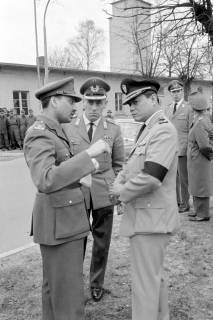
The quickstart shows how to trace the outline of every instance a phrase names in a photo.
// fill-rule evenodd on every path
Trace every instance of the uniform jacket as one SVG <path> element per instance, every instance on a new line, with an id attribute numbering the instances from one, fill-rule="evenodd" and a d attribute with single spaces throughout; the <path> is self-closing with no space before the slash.
<path id="1" fill-rule="evenodd" d="M 27 129 L 36 121 L 36 117 L 34 116 L 30 116 L 29 114 L 26 118 L 27 125 Z"/>
<path id="2" fill-rule="evenodd" d="M 187 154 L 188 135 L 189 129 L 191 125 L 193 119 L 191 107 L 189 105 L 186 101 L 182 101 L 174 115 L 173 113 L 174 107 L 174 103 L 173 103 L 169 105 L 165 108 L 165 114 L 170 121 L 172 122 L 176 129 L 178 134 L 179 152 L 179 156 L 186 156 Z"/>
<path id="3" fill-rule="evenodd" d="M 34 241 L 41 244 L 54 245 L 80 238 L 85 236 L 89 230 L 89 224 L 86 212 L 84 198 L 79 185 L 79 179 L 95 170 L 93 163 L 87 152 L 81 152 L 74 157 L 71 152 L 67 138 L 62 130 L 62 127 L 54 121 L 42 115 L 41 115 L 35 123 L 28 130 L 24 142 L 24 155 L 31 174 L 32 179 L 38 191 L 36 195 L 33 211 L 33 229 Z"/>
<path id="4" fill-rule="evenodd" d="M 4 116 L 1 117 L 0 115 L 0 133 L 3 134 L 7 133 L 8 131 L 8 121 L 6 117 Z"/>
<path id="5" fill-rule="evenodd" d="M 109 184 L 113 182 L 116 174 L 121 170 L 124 159 L 124 152 L 123 139 L 121 135 L 121 131 L 119 126 L 109 119 L 101 118 L 99 122 L 91 142 L 90 142 L 84 121 L 82 117 L 77 119 L 70 124 L 64 126 L 64 130 L 65 130 L 70 142 L 72 151 L 75 155 L 76 154 L 86 149 L 93 143 L 102 138 L 103 139 L 108 142 L 112 150 L 111 154 L 105 153 L 102 154 L 96 158 L 99 163 L 100 167 L 98 172 L 92 174 L 92 185 L 90 189 L 83 187 L 82 189 L 86 200 L 87 206 L 89 209 L 90 201 L 90 192 L 92 199 L 93 209 L 96 209 L 112 205 L 110 203 L 108 193 L 109 195 Z"/>
<path id="6" fill-rule="evenodd" d="M 26 129 L 27 125 L 27 121 L 25 120 L 27 120 L 26 116 L 20 116 L 19 119 L 19 125 L 20 129 Z"/>
<path id="7" fill-rule="evenodd" d="M 125 203 L 123 217 L 120 230 L 122 235 L 131 237 L 137 234 L 164 233 L 171 233 L 179 226 L 176 196 L 176 183 L 177 161 L 178 151 L 177 134 L 173 125 L 164 116 L 162 111 L 158 111 L 153 115 L 133 148 L 128 161 L 124 168 L 119 174 L 116 180 L 124 185 L 120 194 L 120 200 Z M 155 177 L 143 171 L 145 162 L 147 161 L 156 163 L 162 166 L 168 170 L 162 182 Z"/>
<path id="8" fill-rule="evenodd" d="M 194 196 L 201 197 L 208 197 L 213 195 L 213 172 L 212 163 L 211 159 L 213 155 L 212 148 L 213 144 L 208 135 L 213 135 L 213 126 L 208 116 L 202 116 L 197 119 L 189 132 L 188 153 L 187 157 L 189 185 L 189 189 L 190 193 Z"/>
<path id="9" fill-rule="evenodd" d="M 13 127 L 12 126 L 16 128 L 20 127 L 19 126 L 19 121 L 18 116 L 10 116 L 6 119 L 8 119 L 8 123 L 9 127 Z"/>

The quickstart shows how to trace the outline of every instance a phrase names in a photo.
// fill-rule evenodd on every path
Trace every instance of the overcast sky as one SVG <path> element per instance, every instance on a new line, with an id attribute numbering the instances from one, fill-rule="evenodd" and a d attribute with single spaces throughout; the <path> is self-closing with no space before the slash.
<path id="1" fill-rule="evenodd" d="M 33 0 L 0 0 L 0 62 L 10 62 L 28 64 L 35 64 L 36 49 L 35 48 L 35 38 Z M 46 20 L 48 47 L 53 48 L 56 46 L 66 46 L 66 40 L 74 35 L 79 22 L 86 19 L 90 19 L 94 20 L 97 26 L 104 29 L 106 38 L 105 58 L 101 67 L 102 70 L 107 69 L 109 65 L 108 32 L 108 20 L 106 15 L 103 11 L 104 8 L 110 9 L 110 6 L 104 5 L 109 1 L 101 0 L 51 0 L 48 8 Z M 43 40 L 42 23 L 44 8 L 47 0 L 37 0 L 37 15 L 39 30 L 39 54 L 43 56 Z"/>

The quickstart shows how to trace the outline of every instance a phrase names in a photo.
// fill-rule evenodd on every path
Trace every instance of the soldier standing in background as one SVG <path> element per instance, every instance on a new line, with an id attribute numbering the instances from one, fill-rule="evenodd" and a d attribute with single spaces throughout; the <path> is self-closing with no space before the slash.
<path id="1" fill-rule="evenodd" d="M 173 100 L 173 102 L 165 108 L 165 114 L 175 127 L 177 131 L 178 135 L 179 150 L 178 161 L 177 187 L 177 200 L 179 208 L 179 212 L 183 213 L 184 212 L 189 211 L 190 207 L 189 200 L 188 183 L 187 160 L 187 153 L 188 135 L 190 126 L 192 122 L 192 112 L 190 107 L 188 103 L 184 99 L 184 94 L 183 85 L 179 80 L 174 80 L 169 83 L 168 88 Z"/>
<path id="2" fill-rule="evenodd" d="M 194 112 L 194 122 L 189 132 L 188 145 L 188 153 L 187 157 L 188 161 L 189 187 L 190 194 L 193 196 L 193 200 L 194 212 L 187 215 L 192 218 L 188 219 L 197 222 L 208 221 L 210 218 L 209 212 L 210 198 L 213 194 L 213 174 L 211 161 L 213 158 L 213 148 L 210 140 L 210 136 L 213 136 L 213 126 L 210 120 L 208 112 L 208 104 L 206 99 L 201 93 L 197 92 L 192 94 L 189 98 L 190 103 Z"/>
<path id="3" fill-rule="evenodd" d="M 11 109 L 9 115 L 8 120 L 9 132 L 9 136 L 12 150 L 13 149 L 15 149 L 17 144 L 21 151 L 22 147 L 20 135 L 19 126 L 19 120 L 15 109 Z"/>
<path id="4" fill-rule="evenodd" d="M 23 147 L 23 144 L 27 128 L 27 120 L 24 109 L 22 109 L 20 113 L 21 113 L 19 119 L 19 125 L 20 133 L 21 143 Z"/>
<path id="5" fill-rule="evenodd" d="M 0 149 L 4 149 L 5 148 L 9 150 L 10 148 L 8 136 L 8 121 L 6 115 L 5 117 L 5 112 L 1 107 L 0 112 Z"/>
<path id="6" fill-rule="evenodd" d="M 66 125 L 65 129 L 74 153 L 74 155 L 88 148 L 93 143 L 99 139 L 105 140 L 109 145 L 111 150 L 111 154 L 103 154 L 96 158 L 100 164 L 100 168 L 96 173 L 92 174 L 92 179 L 90 187 L 82 187 L 85 197 L 89 214 L 92 214 L 92 228 L 93 242 L 92 255 L 90 269 L 90 285 L 91 295 L 94 301 L 99 301 L 103 296 L 104 292 L 103 283 L 106 269 L 111 238 L 113 219 L 113 215 L 114 207 L 109 200 L 109 186 L 114 180 L 117 173 L 122 169 L 122 165 L 124 161 L 124 151 L 123 140 L 120 128 L 114 121 L 103 116 L 103 112 L 107 103 L 107 93 L 111 87 L 101 78 L 94 77 L 89 79 L 81 86 L 80 91 L 84 98 L 84 112 L 82 117 L 77 119 L 70 124 Z"/>
<path id="7" fill-rule="evenodd" d="M 26 116 L 27 125 L 27 129 L 36 121 L 36 117 L 34 116 L 33 111 L 34 110 L 30 109 L 28 111 L 29 113 L 27 117 Z"/>

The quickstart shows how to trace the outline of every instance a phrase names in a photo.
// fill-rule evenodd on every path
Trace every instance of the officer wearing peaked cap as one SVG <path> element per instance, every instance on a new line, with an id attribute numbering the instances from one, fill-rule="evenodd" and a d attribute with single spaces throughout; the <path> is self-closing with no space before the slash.
<path id="1" fill-rule="evenodd" d="M 144 80 L 124 79 L 121 83 L 121 90 L 126 95 L 124 103 L 129 105 L 131 113 L 134 119 L 142 124 L 127 163 L 117 177 L 112 188 L 114 195 L 119 196 L 120 201 L 124 202 L 124 213 L 120 228 L 120 233 L 124 236 L 129 237 L 131 254 L 132 286 L 132 320 L 139 320 L 143 319 L 156 320 L 160 319 L 165 320 L 169 319 L 169 315 L 166 284 L 163 278 L 163 263 L 166 249 L 170 235 L 174 232 L 178 225 L 178 216 L 175 187 L 177 166 L 177 134 L 175 128 L 165 116 L 158 102 L 158 98 L 157 93 L 160 87 L 159 83 L 153 80 Z"/>
<path id="2" fill-rule="evenodd" d="M 103 115 L 107 102 L 107 93 L 110 89 L 109 83 L 98 77 L 94 77 L 86 80 L 82 85 L 79 92 L 83 95 L 84 111 L 83 115 L 75 121 L 68 125 L 64 128 L 70 140 L 70 143 L 74 154 L 81 152 L 90 146 L 90 144 L 101 138 L 105 140 L 109 145 L 111 150 L 111 154 L 104 154 L 100 155 L 96 158 L 100 164 L 99 170 L 91 176 L 92 184 L 82 187 L 83 192 L 87 203 L 88 213 L 92 215 L 92 223 L 93 245 L 90 272 L 90 281 L 91 295 L 94 301 L 98 301 L 103 297 L 104 291 L 103 287 L 106 268 L 111 237 L 113 218 L 113 206 L 109 199 L 109 186 L 114 180 L 116 174 L 122 167 L 124 159 L 124 150 L 120 127 L 113 122 L 113 120 L 105 118 Z"/>
<path id="3" fill-rule="evenodd" d="M 189 101 L 194 113 L 194 120 L 189 132 L 188 141 L 187 159 L 189 186 L 190 193 L 193 197 L 194 212 L 189 213 L 190 220 L 197 222 L 207 221 L 210 219 L 209 210 L 209 202 L 210 198 L 213 194 L 213 173 L 211 160 L 213 157 L 213 142 L 211 137 L 213 136 L 213 126 L 210 119 L 208 111 L 207 112 L 208 105 L 207 101 L 203 94 L 195 92 L 189 96 Z"/>
<path id="4" fill-rule="evenodd" d="M 26 161 L 31 173 L 32 179 L 38 191 L 36 197 L 33 210 L 32 231 L 34 241 L 40 245 L 43 268 L 42 307 L 42 319 L 47 320 L 84 320 L 83 277 L 83 254 L 84 240 L 90 229 L 82 192 L 80 188 L 80 179 L 96 170 L 99 166 L 98 162 L 93 158 L 103 152 L 110 152 L 109 147 L 105 142 L 100 140 L 86 150 L 81 152 L 74 157 L 68 140 L 60 124 L 69 122 L 72 113 L 75 109 L 75 103 L 82 99 L 74 92 L 74 79 L 70 77 L 46 85 L 37 91 L 34 95 L 41 101 L 43 112 L 37 117 L 37 121 L 28 129 L 24 143 L 24 152 Z"/>
<path id="5" fill-rule="evenodd" d="M 189 200 L 188 183 L 187 160 L 187 145 L 189 129 L 191 125 L 192 121 L 192 112 L 191 108 L 188 103 L 184 99 L 184 92 L 183 83 L 178 80 L 172 80 L 168 86 L 168 90 L 170 93 L 173 101 L 165 109 L 165 114 L 170 120 L 176 128 L 178 135 L 179 151 L 177 180 L 176 185 L 177 199 L 179 207 L 179 212 L 183 213 L 184 212 L 190 210 Z"/>

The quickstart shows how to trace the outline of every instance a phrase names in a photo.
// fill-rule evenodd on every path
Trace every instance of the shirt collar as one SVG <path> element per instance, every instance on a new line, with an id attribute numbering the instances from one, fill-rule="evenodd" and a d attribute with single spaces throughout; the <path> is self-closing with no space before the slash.
<path id="1" fill-rule="evenodd" d="M 86 126 L 87 127 L 91 122 L 86 116 L 84 112 L 83 115 L 84 122 Z M 93 122 L 93 124 L 97 127 L 100 121 L 101 117 L 100 118 Z"/>
<path id="2" fill-rule="evenodd" d="M 183 98 L 177 103 L 176 107 L 176 111 L 182 103 L 184 99 Z M 174 104 L 175 106 L 175 101 Z"/>

